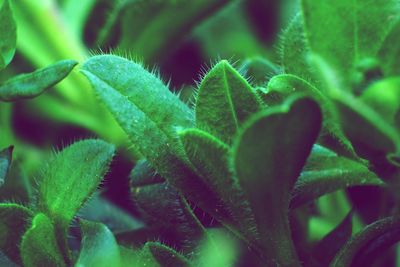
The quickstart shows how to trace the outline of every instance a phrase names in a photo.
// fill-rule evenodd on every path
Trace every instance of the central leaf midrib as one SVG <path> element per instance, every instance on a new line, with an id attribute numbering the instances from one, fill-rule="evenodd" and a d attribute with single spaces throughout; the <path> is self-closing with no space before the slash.
<path id="1" fill-rule="evenodd" d="M 232 114 L 232 115 L 235 125 L 237 131 L 239 129 L 239 125 L 237 116 L 235 112 L 235 107 L 233 103 L 232 98 L 230 91 L 230 87 L 228 81 L 226 73 L 226 66 L 224 66 L 223 71 L 223 82 L 225 86 L 226 96 L 230 110 Z"/>

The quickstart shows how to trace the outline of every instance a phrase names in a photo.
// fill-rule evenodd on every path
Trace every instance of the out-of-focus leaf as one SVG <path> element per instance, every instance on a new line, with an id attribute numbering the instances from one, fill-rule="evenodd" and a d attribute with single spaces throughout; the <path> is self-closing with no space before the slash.
<path id="1" fill-rule="evenodd" d="M 14 56 L 16 48 L 17 35 L 16 24 L 13 15 L 9 0 L 3 0 L 0 9 L 0 22 L 1 20 L 0 29 L 1 34 L 0 43 L 0 70 L 6 67 L 11 61 Z"/>
<path id="2" fill-rule="evenodd" d="M 165 178 L 173 185 L 186 194 L 188 198 L 220 221 L 233 221 L 228 211 L 222 208 L 221 202 L 208 187 L 189 167 L 186 157 L 177 141 L 176 129 L 180 127 L 185 128 L 194 127 L 193 112 L 154 75 L 148 72 L 140 65 L 117 56 L 105 55 L 91 58 L 84 65 L 82 71 L 89 79 L 100 99 L 106 106 L 129 137 L 132 142 L 161 176 Z"/>
<path id="3" fill-rule="evenodd" d="M 179 135 L 189 159 L 200 175 L 210 187 L 211 189 L 215 190 L 215 194 L 219 196 L 224 204 L 227 206 L 231 213 L 232 217 L 236 220 L 236 224 L 238 228 L 233 230 L 239 230 L 240 234 L 245 236 L 252 241 L 258 240 L 258 236 L 254 231 L 255 227 L 253 215 L 248 202 L 229 169 L 228 163 L 230 148 L 220 140 L 204 131 L 193 128 L 180 131 Z M 233 226 L 228 224 L 228 228 Z"/>
<path id="4" fill-rule="evenodd" d="M 17 203 L 21 203 L 25 205 L 28 205 L 32 199 L 33 191 L 32 185 L 30 180 L 25 173 L 21 168 L 20 162 L 14 162 L 8 173 L 7 178 L 4 183 L 0 188 L 0 201 L 12 201 Z"/>
<path id="5" fill-rule="evenodd" d="M 292 241 L 288 219 L 288 210 L 291 191 L 303 167 L 321 128 L 322 118 L 321 110 L 315 101 L 307 97 L 292 97 L 284 105 L 268 109 L 253 116 L 245 125 L 235 141 L 232 160 L 232 164 L 240 184 L 250 202 L 251 207 L 254 213 L 258 231 L 259 231 L 264 254 L 267 262 L 272 265 L 300 266 Z"/>
<path id="6" fill-rule="evenodd" d="M 251 86 L 247 82 L 226 60 L 222 60 L 210 70 L 201 82 L 197 97 L 195 106 L 196 120 L 196 126 L 201 129 L 211 133 L 219 138 L 230 145 L 233 137 L 246 119 L 254 113 L 258 111 L 262 108 L 262 101 Z"/>
<path id="7" fill-rule="evenodd" d="M 267 87 L 267 95 L 264 97 L 269 100 L 269 94 L 271 101 L 267 101 L 268 104 L 274 104 L 282 102 L 286 97 L 294 93 L 299 92 L 306 94 L 315 99 L 319 104 L 322 110 L 324 119 L 323 122 L 323 128 L 319 138 L 320 143 L 332 149 L 342 155 L 353 158 L 357 158 L 353 149 L 348 139 L 344 135 L 340 127 L 333 103 L 314 86 L 305 80 L 297 76 L 289 74 L 283 74 L 272 77 Z"/>
<path id="8" fill-rule="evenodd" d="M 300 176 L 297 181 L 293 190 L 290 205 L 292 209 L 326 194 L 352 186 L 361 185 L 377 185 L 384 186 L 384 183 L 372 172 L 366 166 L 361 163 L 339 156 L 334 152 L 320 146 L 314 145 L 312 152 Z"/>
<path id="9" fill-rule="evenodd" d="M 331 261 L 346 242 L 351 238 L 352 232 L 352 223 L 353 211 L 350 211 L 347 216 L 343 219 L 341 223 L 339 224 L 329 233 L 314 246 L 312 254 L 315 259 L 323 266 L 328 266 Z"/>
<path id="10" fill-rule="evenodd" d="M 91 12 L 99 0 L 88 0 L 84 1 L 76 0 L 68 0 L 63 2 L 62 8 L 65 19 L 68 23 L 69 28 L 76 34 L 78 38 L 83 38 L 83 32 L 85 24 L 86 23 Z"/>
<path id="11" fill-rule="evenodd" d="M 5 181 L 11 165 L 12 157 L 13 146 L 11 146 L 5 149 L 1 150 L 0 151 L 0 188 L 4 183 Z"/>
<path id="12" fill-rule="evenodd" d="M 391 78 L 387 78 L 374 83 L 364 90 L 364 91 L 360 97 L 361 100 L 369 106 L 373 110 L 384 118 L 386 122 L 392 125 L 399 127 L 399 120 L 398 113 L 400 109 L 400 77 L 393 77 Z"/>
<path id="13" fill-rule="evenodd" d="M 400 46 L 396 45 L 400 40 L 400 19 L 397 18 L 397 20 L 388 34 L 385 39 L 382 45 L 378 54 L 383 71 L 386 77 L 400 75 Z"/>
<path id="14" fill-rule="evenodd" d="M 48 215 L 55 224 L 57 239 L 60 242 L 65 241 L 67 228 L 72 219 L 83 204 L 97 188 L 108 168 L 114 154 L 114 146 L 100 140 L 85 140 L 74 143 L 60 152 L 48 163 L 41 176 L 38 191 L 38 210 Z M 63 251 L 67 248 L 61 247 Z"/>
<path id="15" fill-rule="evenodd" d="M 390 19 L 398 14 L 400 8 L 396 0 L 355 0 L 350 3 L 346 0 L 324 1 L 302 0 L 302 8 L 305 25 L 305 33 L 311 50 L 324 58 L 339 74 L 340 83 L 344 84 L 348 84 L 353 69 L 359 62 L 368 57 L 373 57 L 377 54 L 384 39 L 394 23 L 396 19 Z"/>
<path id="16" fill-rule="evenodd" d="M 398 217 L 388 217 L 375 222 L 367 226 L 346 243 L 335 257 L 330 266 L 334 267 L 367 266 L 375 260 L 379 254 L 383 253 L 392 245 L 400 240 L 400 218 Z"/>
<path id="17" fill-rule="evenodd" d="M 103 224 L 81 220 L 80 225 L 83 233 L 82 246 L 78 259 L 75 266 L 78 267 L 84 267 L 97 266 L 99 267 L 120 266 L 120 251 L 117 243 L 112 232 Z"/>
<path id="18" fill-rule="evenodd" d="M 270 78 L 280 73 L 281 71 L 278 66 L 277 66 L 268 60 L 264 58 L 260 57 L 254 57 L 244 61 L 239 69 L 240 73 L 249 79 L 250 83 L 254 86 L 265 86 Z"/>
<path id="19" fill-rule="evenodd" d="M 57 84 L 67 76 L 77 64 L 77 62 L 72 60 L 63 60 L 52 65 L 48 67 L 37 70 L 31 73 L 18 75 L 8 80 L 0 86 L 0 101 L 8 101 L 6 102 L 14 101 L 22 99 L 28 99 L 33 98 L 41 94 L 46 90 Z"/>
<path id="20" fill-rule="evenodd" d="M 21 238 L 26 229 L 29 228 L 29 222 L 33 216 L 33 212 L 27 208 L 16 204 L 5 204 L 1 203 L 0 206 L 0 250 L 9 258 L 17 263 L 21 262 L 19 251 L 19 247 L 21 240 Z"/>
<path id="21" fill-rule="evenodd" d="M 39 213 L 33 218 L 31 226 L 23 236 L 20 250 L 23 263 L 25 267 L 40 267 L 44 266 L 55 267 L 62 267 L 67 266 L 62 255 L 57 243 L 55 229 L 50 219 L 44 213 Z"/>

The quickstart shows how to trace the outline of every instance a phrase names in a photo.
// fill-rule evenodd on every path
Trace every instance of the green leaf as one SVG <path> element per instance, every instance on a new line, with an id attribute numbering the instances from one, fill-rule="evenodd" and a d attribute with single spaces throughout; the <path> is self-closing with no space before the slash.
<path id="1" fill-rule="evenodd" d="M 236 220 L 236 226 L 240 229 L 230 229 L 233 230 L 239 230 L 240 234 L 245 236 L 254 242 L 259 238 L 254 231 L 255 227 L 254 222 L 254 218 L 248 202 L 233 176 L 228 164 L 230 148 L 220 140 L 204 131 L 193 128 L 180 131 L 179 135 L 189 159 L 200 175 L 213 191 L 222 201 L 230 211 L 231 215 Z M 228 228 L 233 226 L 228 224 Z"/>
<path id="2" fill-rule="evenodd" d="M 260 57 L 255 57 L 247 59 L 243 62 L 239 69 L 239 73 L 248 78 L 253 86 L 265 86 L 270 78 L 277 74 L 281 72 L 278 66 L 277 66 L 268 60 L 264 58 Z"/>
<path id="3" fill-rule="evenodd" d="M 253 211 L 263 247 L 264 256 L 271 265 L 278 264 L 285 266 L 300 266 L 298 259 L 292 243 L 288 217 L 288 212 L 290 193 L 304 165 L 314 143 L 319 133 L 322 121 L 322 115 L 318 104 L 312 99 L 305 97 L 292 98 L 284 105 L 266 110 L 256 114 L 245 125 L 235 141 L 232 159 L 232 164 L 240 184 L 249 200 Z"/>
<path id="4" fill-rule="evenodd" d="M 303 19 L 302 14 L 298 13 L 292 20 L 288 26 L 282 34 L 281 55 L 281 63 L 283 66 L 283 72 L 288 74 L 292 74 L 307 80 L 310 80 L 313 76 L 310 71 L 310 67 L 307 63 L 307 57 L 309 50 L 304 34 L 303 29 Z"/>
<path id="5" fill-rule="evenodd" d="M 400 241 L 400 234 L 399 230 L 400 224 L 400 217 L 396 216 L 392 217 L 388 217 L 375 222 L 367 226 L 346 243 L 335 257 L 330 266 L 334 267 L 367 266 L 384 251 L 392 245 Z"/>
<path id="6" fill-rule="evenodd" d="M 4 0 L 0 8 L 0 22 L 1 20 L 0 29 L 1 34 L 0 45 L 0 70 L 7 66 L 11 61 L 14 56 L 16 48 L 17 34 L 16 24 L 13 15 L 9 0 Z"/>
<path id="7" fill-rule="evenodd" d="M 21 262 L 19 251 L 19 247 L 21 240 L 23 234 L 29 226 L 29 222 L 33 216 L 33 212 L 27 208 L 17 204 L 8 204 L 2 203 L 0 206 L 0 250 L 9 258 L 17 263 Z"/>
<path id="8" fill-rule="evenodd" d="M 364 164 L 339 156 L 335 153 L 327 149 L 317 145 L 314 145 L 312 152 L 292 192 L 292 196 L 290 204 L 290 208 L 293 209 L 326 194 L 355 185 L 377 185 L 384 186 L 384 183 L 372 172 Z"/>
<path id="9" fill-rule="evenodd" d="M 63 2 L 62 9 L 63 13 L 65 17 L 65 21 L 68 21 L 68 27 L 80 38 L 84 38 L 83 34 L 85 26 L 90 14 L 94 8 L 98 0 L 88 0 L 84 1 L 76 0 L 68 0 Z"/>
<path id="10" fill-rule="evenodd" d="M 75 267 L 93 266 L 103 267 L 116 266 L 120 266 L 120 251 L 117 243 L 112 232 L 103 224 L 81 220 L 80 223 L 83 235 L 82 242 L 82 247 L 77 261 Z"/>
<path id="11" fill-rule="evenodd" d="M 1 150 L 0 151 L 0 188 L 4 183 L 5 181 L 10 168 L 10 165 L 12 160 L 12 156 L 13 146 L 11 146 L 5 149 Z"/>
<path id="12" fill-rule="evenodd" d="M 99 98 L 106 106 L 129 137 L 132 143 L 151 164 L 160 175 L 166 179 L 200 207 L 214 216 L 220 221 L 231 220 L 229 213 L 223 206 L 220 200 L 216 198 L 206 184 L 191 170 L 180 144 L 178 144 L 176 132 L 177 128 L 185 128 L 194 127 L 193 112 L 154 75 L 148 72 L 140 65 L 120 57 L 109 55 L 92 57 L 83 65 L 82 72 L 87 76 Z"/>
<path id="13" fill-rule="evenodd" d="M 186 255 L 194 252 L 197 245 L 197 241 L 204 235 L 206 231 L 193 213 L 185 198 L 181 196 L 179 192 L 176 189 L 165 183 L 159 183 L 157 184 L 147 185 L 139 187 L 132 187 L 132 196 L 142 215 L 148 226 L 160 229 L 160 236 L 163 231 L 168 236 L 174 236 L 174 246 L 179 247 Z"/>
<path id="14" fill-rule="evenodd" d="M 58 83 L 66 77 L 73 69 L 77 64 L 77 62 L 72 60 L 63 60 L 45 68 L 43 68 L 31 73 L 18 75 L 8 80 L 0 86 L 0 101 L 4 101 L 9 102 L 18 100 L 23 99 L 28 99 L 33 98 L 41 94 L 46 90 L 52 87 Z"/>
<path id="15" fill-rule="evenodd" d="M 348 82 L 353 68 L 365 58 L 375 57 L 388 32 L 391 28 L 395 20 L 390 18 L 397 15 L 400 8 L 396 0 L 354 0 L 350 2 L 345 0 L 324 1 L 302 0 L 302 8 L 305 25 L 305 31 L 307 40 L 311 50 L 326 59 L 329 64 L 339 73 L 341 82 Z"/>
<path id="16" fill-rule="evenodd" d="M 346 217 L 330 232 L 314 246 L 312 253 L 314 258 L 317 259 L 321 266 L 328 266 L 331 261 L 339 251 L 351 237 L 353 225 L 352 224 L 353 211 L 350 211 Z"/>
<path id="17" fill-rule="evenodd" d="M 222 60 L 210 70 L 201 82 L 196 101 L 195 111 L 196 115 L 196 126 L 201 129 L 209 132 L 216 136 L 229 145 L 232 141 L 233 137 L 243 123 L 248 117 L 262 108 L 262 101 L 251 86 L 247 82 L 226 60 Z"/>
<path id="18" fill-rule="evenodd" d="M 165 182 L 165 179 L 159 175 L 158 175 L 154 169 L 147 160 L 143 159 L 137 161 L 135 166 L 132 170 L 129 176 L 130 178 L 130 183 L 131 187 L 138 187 L 155 184 Z"/>
<path id="19" fill-rule="evenodd" d="M 114 154 L 114 146 L 100 140 L 83 140 L 75 143 L 64 149 L 55 156 L 48 164 L 42 173 L 38 189 L 38 210 L 46 214 L 54 221 L 57 235 L 59 242 L 65 241 L 67 227 L 76 213 L 96 189 L 108 168 Z M 64 252 L 63 244 L 60 244 Z"/>
<path id="20" fill-rule="evenodd" d="M 373 110 L 384 118 L 386 122 L 392 125 L 399 127 L 398 122 L 398 113 L 400 109 L 400 77 L 390 77 L 392 78 L 383 79 L 379 81 L 374 83 L 364 90 L 364 91 L 360 97 L 361 100 L 365 103 Z"/>
<path id="21" fill-rule="evenodd" d="M 331 101 L 314 86 L 303 79 L 297 76 L 289 74 L 283 74 L 272 77 L 267 87 L 267 92 L 266 99 L 270 95 L 272 95 L 272 102 L 280 102 L 288 96 L 294 93 L 300 92 L 314 98 L 319 104 L 322 110 L 324 119 L 323 122 L 323 128 L 319 138 L 320 143 L 334 150 L 340 154 L 352 158 L 357 158 L 350 142 L 344 135 L 342 131 L 335 111 L 335 107 Z M 277 101 L 278 98 L 281 101 Z"/>
<path id="22" fill-rule="evenodd" d="M 144 255 L 149 252 L 151 253 L 154 258 L 159 264 L 162 267 L 174 266 L 179 267 L 187 267 L 192 266 L 189 260 L 179 253 L 173 249 L 158 242 L 147 242 L 142 250 L 142 255 Z"/>
<path id="23" fill-rule="evenodd" d="M 60 267 L 67 266 L 64 260 L 60 250 L 57 244 L 55 229 L 50 219 L 44 213 L 39 213 L 32 219 L 32 225 L 22 237 L 21 250 L 21 255 L 24 266 L 29 267 L 40 267 L 44 266 L 53 267 Z"/>
<path id="24" fill-rule="evenodd" d="M 382 45 L 378 54 L 384 75 L 387 77 L 391 76 L 400 75 L 400 46 L 396 44 L 398 44 L 400 40 L 400 19 L 397 19 L 391 30 L 386 37 Z"/>

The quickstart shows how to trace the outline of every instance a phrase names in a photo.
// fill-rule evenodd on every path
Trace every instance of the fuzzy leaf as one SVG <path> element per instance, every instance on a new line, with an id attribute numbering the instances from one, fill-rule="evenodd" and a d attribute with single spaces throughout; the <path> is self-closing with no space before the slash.
<path id="1" fill-rule="evenodd" d="M 41 176 L 42 177 L 39 183 L 38 194 L 38 209 L 49 216 L 54 222 L 59 242 L 65 238 L 67 228 L 72 219 L 83 204 L 97 188 L 108 168 L 114 154 L 114 146 L 100 140 L 85 140 L 74 143 L 60 152 L 48 163 Z"/>
<path id="2" fill-rule="evenodd" d="M 41 94 L 46 90 L 52 87 L 58 83 L 66 77 L 73 69 L 77 64 L 77 62 L 72 60 L 63 60 L 45 68 L 43 68 L 31 73 L 18 75 L 8 80 L 0 86 L 0 101 L 4 101 L 8 102 L 23 99 L 28 99 L 33 98 Z"/>
<path id="3" fill-rule="evenodd" d="M 303 21 L 302 14 L 298 13 L 292 20 L 288 26 L 284 31 L 282 36 L 281 60 L 283 67 L 283 72 L 288 74 L 292 74 L 307 80 L 310 80 L 312 77 L 309 66 L 307 63 L 307 57 L 309 50 L 304 34 L 303 29 Z"/>
<path id="4" fill-rule="evenodd" d="M 0 70 L 6 67 L 11 61 L 14 56 L 16 48 L 17 34 L 16 24 L 13 15 L 9 0 L 4 0 L 0 8 L 0 22 L 1 20 L 0 29 L 1 34 L 0 43 Z"/>
<path id="5" fill-rule="evenodd" d="M 156 173 L 154 169 L 147 160 L 142 159 L 137 161 L 135 166 L 132 170 L 130 174 L 130 181 L 131 187 L 138 187 L 155 184 L 161 183 L 165 182 L 165 179 Z"/>
<path id="6" fill-rule="evenodd" d="M 96 266 L 101 267 L 116 266 L 120 266 L 120 253 L 118 245 L 115 239 L 113 234 L 104 224 L 92 222 L 81 220 L 80 223 L 83 235 L 82 243 L 82 247 L 80 252 L 79 257 L 75 266 L 78 267 L 85 267 Z"/>
<path id="7" fill-rule="evenodd" d="M 10 168 L 10 165 L 12 160 L 12 156 L 13 146 L 11 146 L 5 149 L 1 150 L 0 151 L 0 188 L 4 183 L 5 181 Z"/>
<path id="8" fill-rule="evenodd" d="M 29 226 L 29 222 L 33 216 L 33 212 L 27 208 L 16 204 L 8 204 L 2 203 L 0 206 L 0 250 L 9 258 L 17 263 L 21 262 L 19 251 L 19 247 L 21 240 L 23 234 Z"/>
<path id="9" fill-rule="evenodd" d="M 333 260 L 330 266 L 333 267 L 368 266 L 381 253 L 385 251 L 392 245 L 400 241 L 400 233 L 399 229 L 400 225 L 400 218 L 398 217 L 388 217 L 375 222 L 365 227 L 363 230 L 359 232 L 345 244 Z"/>
<path id="10" fill-rule="evenodd" d="M 290 208 L 296 208 L 303 204 L 329 193 L 352 186 L 359 185 L 379 185 L 384 186 L 383 182 L 363 164 L 337 155 L 337 154 L 327 149 L 317 145 L 314 145 L 312 152 L 292 192 L 292 196 L 290 204 Z"/>
<path id="11" fill-rule="evenodd" d="M 179 135 L 189 159 L 200 175 L 208 185 L 212 188 L 222 201 L 229 209 L 239 228 L 239 232 L 254 242 L 257 238 L 253 230 L 255 226 L 252 213 L 247 200 L 244 196 L 236 181 L 233 177 L 232 173 L 229 169 L 228 163 L 230 148 L 220 140 L 204 131 L 193 128 L 180 131 Z"/>
<path id="12" fill-rule="evenodd" d="M 337 253 L 351 237 L 352 233 L 352 223 L 353 211 L 350 211 L 346 217 L 329 233 L 314 246 L 313 251 L 313 255 L 318 261 L 322 266 L 328 266 L 331 261 Z"/>
<path id="13" fill-rule="evenodd" d="M 248 117 L 262 108 L 262 101 L 251 86 L 247 82 L 226 60 L 222 60 L 210 70 L 201 82 L 196 101 L 195 111 L 196 115 L 196 126 L 201 129 L 209 132 L 216 136 L 229 145 L 232 141 L 233 137 L 243 123 Z"/>
<path id="14" fill-rule="evenodd" d="M 151 164 L 159 174 L 180 190 L 200 207 L 214 216 L 220 221 L 232 221 L 228 211 L 220 208 L 223 206 L 220 201 L 207 186 L 190 168 L 181 148 L 177 143 L 176 128 L 180 127 L 184 128 L 193 127 L 193 114 L 189 107 L 182 102 L 155 76 L 147 71 L 140 65 L 120 57 L 109 55 L 92 57 L 83 65 L 82 72 L 87 76 L 101 101 L 105 104 L 120 125 L 127 134 L 134 145 Z"/>
<path id="15" fill-rule="evenodd" d="M 256 58 L 251 58 L 244 61 L 240 67 L 239 72 L 246 77 L 249 77 L 250 81 L 253 86 L 265 86 L 270 78 L 280 73 L 281 71 L 278 66 L 274 64 L 266 59 L 261 57 L 254 57 Z"/>
<path id="16" fill-rule="evenodd" d="M 60 267 L 67 266 L 62 255 L 57 243 L 54 226 L 49 218 L 44 213 L 39 213 L 32 219 L 32 225 L 22 237 L 21 250 L 21 255 L 24 266 L 29 267 L 39 267 L 44 266 L 53 267 Z"/>
<path id="17" fill-rule="evenodd" d="M 391 28 L 400 9 L 397 0 L 354 0 L 350 2 L 345 0 L 334 0 L 321 2 L 312 0 L 302 0 L 302 8 L 305 25 L 306 37 L 311 50 L 324 58 L 336 70 L 342 78 L 342 82 L 348 81 L 352 69 L 360 62 L 366 58 L 375 56 L 388 32 Z"/>
<path id="18" fill-rule="evenodd" d="M 142 250 L 142 255 L 146 254 L 146 251 L 150 252 L 154 258 L 160 265 L 162 267 L 174 266 L 179 267 L 187 267 L 192 266 L 189 261 L 188 259 L 187 259 L 176 251 L 169 247 L 157 242 L 147 242 Z"/>
<path id="19" fill-rule="evenodd" d="M 323 127 L 319 141 L 322 144 L 334 150 L 338 153 L 352 158 L 356 158 L 355 153 L 348 139 L 344 135 L 340 127 L 333 103 L 314 86 L 303 79 L 297 76 L 289 74 L 282 74 L 273 77 L 269 82 L 267 88 L 267 93 L 266 97 L 271 94 L 273 95 L 273 101 L 276 101 L 277 97 L 282 100 L 293 93 L 300 92 L 308 95 L 316 100 L 321 107 L 324 119 L 323 122 Z"/>
<path id="20" fill-rule="evenodd" d="M 148 185 L 140 187 L 132 187 L 132 195 L 136 204 L 140 209 L 148 226 L 164 229 L 159 233 L 164 232 L 166 235 L 173 236 L 176 241 L 175 245 L 184 251 L 184 253 L 192 253 L 195 249 L 197 244 L 196 241 L 205 234 L 205 230 L 193 213 L 190 207 L 184 198 L 179 193 L 176 189 L 165 183 L 160 183 L 158 184 Z"/>
<path id="21" fill-rule="evenodd" d="M 316 102 L 309 98 L 303 97 L 301 98 L 292 98 L 284 105 L 266 110 L 256 114 L 247 122 L 242 131 L 238 136 L 235 142 L 233 151 L 232 164 L 240 184 L 250 202 L 251 207 L 254 213 L 258 230 L 261 236 L 261 240 L 265 257 L 271 265 L 278 264 L 285 266 L 300 266 L 293 246 L 288 219 L 288 212 L 290 193 L 303 167 L 320 130 L 322 118 L 320 109 Z"/>

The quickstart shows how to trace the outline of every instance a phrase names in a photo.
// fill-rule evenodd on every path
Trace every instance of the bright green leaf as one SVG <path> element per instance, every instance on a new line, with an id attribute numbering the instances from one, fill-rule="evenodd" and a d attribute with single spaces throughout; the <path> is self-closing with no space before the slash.
<path id="1" fill-rule="evenodd" d="M 291 209 L 299 206 L 326 194 L 355 185 L 379 185 L 384 186 L 384 183 L 372 172 L 364 164 L 339 156 L 335 153 L 318 145 L 314 145 L 312 152 L 292 192 L 292 198 L 290 204 Z"/>
<path id="2" fill-rule="evenodd" d="M 233 137 L 243 123 L 248 117 L 262 108 L 262 101 L 251 86 L 247 82 L 226 60 L 222 60 L 210 70 L 201 82 L 196 101 L 195 111 L 196 115 L 196 126 L 201 129 L 210 132 L 225 142 L 230 144 Z"/>
<path id="3" fill-rule="evenodd" d="M 91 58 L 83 66 L 82 71 L 90 81 L 97 95 L 106 106 L 129 137 L 131 141 L 151 164 L 159 174 L 180 190 L 190 199 L 203 209 L 216 217 L 220 221 L 231 220 L 228 210 L 222 208 L 221 201 L 214 196 L 208 187 L 189 167 L 186 157 L 177 141 L 176 128 L 184 128 L 193 127 L 194 121 L 193 112 L 154 75 L 145 70 L 141 65 L 117 56 L 104 55 Z"/>
<path id="4" fill-rule="evenodd" d="M 400 46 L 396 44 L 400 43 L 400 19 L 397 20 L 393 27 L 389 33 L 386 37 L 378 54 L 383 71 L 386 77 L 400 75 Z"/>
<path id="5" fill-rule="evenodd" d="M 13 261 L 20 263 L 21 261 L 19 253 L 19 247 L 21 240 L 23 234 L 29 226 L 29 222 L 33 216 L 33 212 L 27 208 L 16 204 L 6 204 L 2 203 L 4 204 L 0 204 L 0 250 Z"/>
<path id="6" fill-rule="evenodd" d="M 0 9 L 0 22 L 1 20 L 0 29 L 1 34 L 0 43 L 0 70 L 9 64 L 14 56 L 16 48 L 17 35 L 16 31 L 16 24 L 13 15 L 9 0 L 4 0 Z"/>
<path id="7" fill-rule="evenodd" d="M 67 228 L 72 219 L 83 204 L 91 195 L 96 189 L 108 168 L 114 154 L 114 147 L 106 142 L 99 140 L 85 140 L 74 143 L 57 154 L 47 165 L 41 175 L 38 190 L 38 210 L 48 215 L 55 223 L 55 227 L 59 242 L 65 239 Z"/>
<path id="8" fill-rule="evenodd" d="M 21 255 L 24 266 L 29 267 L 40 267 L 44 266 L 53 267 L 60 267 L 67 266 L 62 255 L 57 243 L 55 229 L 50 219 L 44 213 L 39 213 L 32 219 L 32 225 L 23 236 L 20 251 L 21 249 Z"/>
<path id="9" fill-rule="evenodd" d="M 52 87 L 58 83 L 66 77 L 72 70 L 77 64 L 77 62 L 72 60 L 63 60 L 45 68 L 43 68 L 31 73 L 18 75 L 8 80 L 0 86 L 0 101 L 6 101 L 6 102 L 33 98 L 41 94 L 46 90 Z"/>
<path id="10" fill-rule="evenodd" d="M 319 133 L 322 121 L 322 115 L 318 104 L 310 98 L 292 98 L 284 105 L 269 109 L 256 114 L 246 124 L 235 142 L 233 151 L 232 164 L 240 184 L 250 202 L 251 207 L 254 213 L 258 231 L 260 233 L 265 257 L 270 264 L 279 264 L 285 266 L 299 266 L 298 259 L 292 243 L 288 217 L 288 212 L 290 193 L 304 165 L 314 143 Z"/>
<path id="11" fill-rule="evenodd" d="M 302 8 L 305 25 L 305 33 L 311 50 L 326 59 L 329 64 L 338 71 L 342 83 L 348 81 L 353 68 L 365 58 L 375 57 L 385 37 L 395 21 L 393 17 L 398 16 L 399 8 L 398 1 L 394 0 L 354 0 L 350 1 L 344 0 L 319 1 L 309 0 L 302 0 Z"/>
<path id="12" fill-rule="evenodd" d="M 81 220 L 80 223 L 83 235 L 82 242 L 82 247 L 80 252 L 79 257 L 75 266 L 78 267 L 89 267 L 94 266 L 99 267 L 120 266 L 120 253 L 118 245 L 115 239 L 113 234 L 104 224 L 92 222 Z"/>

